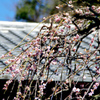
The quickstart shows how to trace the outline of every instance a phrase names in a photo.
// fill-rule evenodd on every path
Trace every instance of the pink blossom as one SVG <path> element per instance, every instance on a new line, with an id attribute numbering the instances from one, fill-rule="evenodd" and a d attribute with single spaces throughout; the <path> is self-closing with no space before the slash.
<path id="1" fill-rule="evenodd" d="M 35 47 L 35 51 L 40 52 L 41 50 L 37 47 Z"/>
<path id="2" fill-rule="evenodd" d="M 73 92 L 78 92 L 76 93 L 80 92 L 80 89 L 75 87 L 73 88 Z"/>
<path id="3" fill-rule="evenodd" d="M 85 12 L 85 15 L 89 15 L 89 12 Z"/>
<path id="4" fill-rule="evenodd" d="M 99 83 L 96 82 L 95 85 L 98 86 L 99 86 Z"/>
<path id="5" fill-rule="evenodd" d="M 79 13 L 82 14 L 84 12 L 80 9 L 79 8 Z"/>
<path id="6" fill-rule="evenodd" d="M 100 68 L 98 71 L 97 69 L 97 73 L 100 74 Z"/>
<path id="7" fill-rule="evenodd" d="M 50 49 L 48 49 L 47 52 L 50 52 Z"/>
<path id="8" fill-rule="evenodd" d="M 91 41 L 92 44 L 94 42 L 94 38 L 92 38 Z"/>
<path id="9" fill-rule="evenodd" d="M 21 100 L 19 98 L 15 97 L 14 96 L 14 100 Z"/>
<path id="10" fill-rule="evenodd" d="M 74 87 L 73 90 L 73 92 L 76 92 L 76 87 Z"/>
<path id="11" fill-rule="evenodd" d="M 23 77 L 21 77 L 22 82 L 25 78 Z"/>
<path id="12" fill-rule="evenodd" d="M 11 76 L 14 77 L 15 77 L 15 73 L 12 72 Z"/>
<path id="13" fill-rule="evenodd" d="M 75 53 L 76 48 L 74 46 L 73 50 Z"/>
<path id="14" fill-rule="evenodd" d="M 29 91 L 30 90 L 29 86 L 25 86 L 27 87 L 25 89 Z"/>
<path id="15" fill-rule="evenodd" d="M 96 9 L 99 14 L 100 12 L 100 7 L 99 7 Z"/>
<path id="16" fill-rule="evenodd" d="M 52 61 L 52 64 L 55 65 L 58 63 L 56 61 Z"/>
<path id="17" fill-rule="evenodd" d="M 46 48 L 50 50 L 50 46 L 46 46 L 48 47 Z"/>
<path id="18" fill-rule="evenodd" d="M 67 16 L 69 16 L 69 13 L 64 14 Z"/>
<path id="19" fill-rule="evenodd" d="M 45 36 L 43 37 L 44 41 L 47 41 L 47 37 Z"/>
<path id="20" fill-rule="evenodd" d="M 77 39 L 79 39 L 79 35 L 77 33 L 76 38 Z"/>
<path id="21" fill-rule="evenodd" d="M 49 40 L 53 40 L 54 37 L 52 36 L 48 37 L 51 39 Z"/>
<path id="22" fill-rule="evenodd" d="M 7 87 L 3 87 L 3 90 L 7 90 L 8 88 Z"/>
<path id="23" fill-rule="evenodd" d="M 90 96 L 92 96 L 94 94 L 91 92 L 87 94 Z"/>
<path id="24" fill-rule="evenodd" d="M 15 70 L 15 74 L 17 74 L 21 71 L 18 69 L 17 69 Z"/>
<path id="25" fill-rule="evenodd" d="M 66 79 L 66 83 L 69 83 L 68 79 Z"/>
<path id="26" fill-rule="evenodd" d="M 81 86 L 83 89 L 84 85 L 84 84 L 82 84 Z"/>
<path id="27" fill-rule="evenodd" d="M 96 79 L 97 78 L 93 77 L 93 81 L 96 81 Z"/>
<path id="28" fill-rule="evenodd" d="M 58 40 L 60 38 L 58 37 L 54 37 L 55 40 Z"/>
<path id="29" fill-rule="evenodd" d="M 39 42 L 40 40 L 40 38 L 38 38 L 35 40 Z"/>
<path id="30" fill-rule="evenodd" d="M 22 48 L 18 48 L 21 50 L 22 50 Z"/>
<path id="31" fill-rule="evenodd" d="M 93 11 L 95 8 L 94 4 L 92 7 Z"/>
<path id="32" fill-rule="evenodd" d="M 89 45 L 92 46 L 91 42 Z"/>
<path id="33" fill-rule="evenodd" d="M 89 11 L 89 7 L 86 7 L 86 11 Z"/>
<path id="34" fill-rule="evenodd" d="M 63 28 L 62 30 L 61 28 L 61 32 L 64 32 Z"/>
<path id="35" fill-rule="evenodd" d="M 14 62 L 16 60 L 14 59 L 9 59 L 10 62 Z"/>
<path id="36" fill-rule="evenodd" d="M 95 85 L 93 85 L 93 89 L 96 90 L 97 88 L 97 86 Z"/>
<path id="37" fill-rule="evenodd" d="M 55 18 L 55 22 L 59 22 L 61 20 L 59 16 L 56 16 Z"/>
<path id="38" fill-rule="evenodd" d="M 9 61 L 5 61 L 5 64 L 9 64 Z"/>
<path id="39" fill-rule="evenodd" d="M 72 1 L 70 0 L 69 3 L 70 4 L 72 4 Z"/>
<path id="40" fill-rule="evenodd" d="M 59 51 L 60 54 L 62 51 Z"/>
<path id="41" fill-rule="evenodd" d="M 45 16 L 44 18 L 43 16 L 43 20 L 46 20 Z"/>
<path id="42" fill-rule="evenodd" d="M 6 57 L 5 56 L 4 53 L 1 57 L 2 58 Z"/>
<path id="43" fill-rule="evenodd" d="M 10 71 L 10 69 L 8 69 L 7 68 L 6 73 L 9 73 Z"/>
<path id="44" fill-rule="evenodd" d="M 38 98 L 40 97 L 35 97 L 35 100 L 42 100 Z"/>
<path id="45" fill-rule="evenodd" d="M 72 8 L 73 8 L 73 5 L 69 4 L 68 6 Z"/>
<path id="46" fill-rule="evenodd" d="M 17 92 L 17 95 L 21 95 L 22 93 L 21 92 Z"/>
<path id="47" fill-rule="evenodd" d="M 61 7 L 57 6 L 56 5 L 56 9 L 59 9 Z"/>
<path id="48" fill-rule="evenodd" d="M 73 38 L 74 42 L 76 40 L 76 36 L 74 36 Z"/>
<path id="49" fill-rule="evenodd" d="M 76 88 L 76 92 L 80 92 L 80 89 L 78 88 Z"/>
<path id="50" fill-rule="evenodd" d="M 75 11 L 78 15 L 79 11 L 77 8 Z"/>
<path id="51" fill-rule="evenodd" d="M 69 25 L 66 27 L 70 29 L 72 27 Z"/>
<path id="52" fill-rule="evenodd" d="M 83 79 L 86 79 L 86 76 L 83 76 Z"/>

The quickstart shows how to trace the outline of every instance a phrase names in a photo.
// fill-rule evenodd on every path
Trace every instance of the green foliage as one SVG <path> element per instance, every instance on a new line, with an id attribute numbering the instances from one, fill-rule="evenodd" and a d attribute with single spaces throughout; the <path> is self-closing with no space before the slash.
<path id="1" fill-rule="evenodd" d="M 41 17 L 46 17 L 47 16 L 58 12 L 57 8 L 56 10 L 55 7 L 56 6 L 58 5 L 62 3 L 61 2 L 60 0 L 24 0 L 20 1 L 17 5 L 16 10 L 16 17 L 15 15 L 16 20 L 32 21 L 36 22 L 39 21 L 40 21 L 40 17 L 43 16 Z M 63 0 L 65 1 L 67 0 Z"/>
<path id="2" fill-rule="evenodd" d="M 23 2 L 21 2 L 17 5 L 16 9 L 17 7 L 16 18 L 17 20 L 21 20 L 22 19 L 28 21 L 35 21 L 34 16 L 36 13 L 36 4 L 37 4 L 36 0 L 31 0 L 33 1 L 29 0 L 23 0 Z"/>
<path id="3" fill-rule="evenodd" d="M 92 99 L 90 100 L 100 100 L 100 92 L 99 94 L 92 96 Z"/>

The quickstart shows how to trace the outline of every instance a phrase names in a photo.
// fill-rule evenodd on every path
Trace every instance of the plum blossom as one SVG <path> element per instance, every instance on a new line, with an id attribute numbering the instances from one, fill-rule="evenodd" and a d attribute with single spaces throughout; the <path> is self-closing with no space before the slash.
<path id="1" fill-rule="evenodd" d="M 64 29 L 61 29 L 61 32 L 64 32 Z"/>
<path id="2" fill-rule="evenodd" d="M 75 87 L 73 88 L 73 92 L 77 92 L 76 93 L 80 92 L 80 89 Z"/>
<path id="3" fill-rule="evenodd" d="M 74 87 L 73 90 L 73 92 L 76 92 L 76 87 Z"/>
<path id="4" fill-rule="evenodd" d="M 97 82 L 94 84 L 97 86 L 99 86 L 99 83 Z"/>
<path id="5" fill-rule="evenodd" d="M 19 98 L 15 97 L 14 96 L 14 100 L 21 100 Z"/>
<path id="6" fill-rule="evenodd" d="M 2 54 L 1 58 L 4 58 L 5 56 L 6 55 Z"/>
<path id="7" fill-rule="evenodd" d="M 97 7 L 93 5 L 92 8 L 93 10 Z"/>
<path id="8" fill-rule="evenodd" d="M 22 93 L 21 92 L 17 92 L 17 95 L 21 95 Z"/>
<path id="9" fill-rule="evenodd" d="M 93 89 L 96 90 L 97 88 L 97 86 L 95 85 L 93 85 Z"/>
<path id="10" fill-rule="evenodd" d="M 76 92 L 80 92 L 80 89 L 78 88 L 76 88 Z"/>
<path id="11" fill-rule="evenodd" d="M 86 79 L 86 76 L 83 76 L 83 79 Z"/>
<path id="12" fill-rule="evenodd" d="M 79 39 L 79 35 L 77 33 L 76 38 L 77 39 Z"/>
<path id="13" fill-rule="evenodd" d="M 93 88 L 95 91 L 98 87 L 99 85 L 99 83 L 96 82 L 93 86 Z"/>
<path id="14" fill-rule="evenodd" d="M 29 85 L 28 87 L 27 85 L 25 89 L 29 91 L 30 91 Z"/>
<path id="15" fill-rule="evenodd" d="M 44 83 L 41 85 L 39 85 L 40 90 L 40 94 L 43 95 L 43 91 L 46 87 L 45 88 L 46 84 Z"/>
<path id="16" fill-rule="evenodd" d="M 87 94 L 90 96 L 92 96 L 94 94 L 91 92 Z"/>
<path id="17" fill-rule="evenodd" d="M 55 40 L 58 40 L 60 38 L 58 37 L 54 37 Z"/>
<path id="18" fill-rule="evenodd" d="M 11 75 L 12 78 L 16 76 L 16 75 L 13 71 Z"/>
<path id="19" fill-rule="evenodd" d="M 94 38 L 92 38 L 91 41 L 92 44 L 94 42 Z"/>
<path id="20" fill-rule="evenodd" d="M 17 74 L 21 72 L 19 71 L 21 70 L 17 69 L 15 70 L 15 74 Z"/>
<path id="21" fill-rule="evenodd" d="M 57 14 L 55 17 L 55 22 L 59 22 L 61 19 Z"/>
<path id="22" fill-rule="evenodd" d="M 35 97 L 35 100 L 42 100 L 38 98 L 40 97 Z"/>
<path id="23" fill-rule="evenodd" d="M 52 61 L 52 64 L 55 65 L 58 63 L 56 61 Z"/>
<path id="24" fill-rule="evenodd" d="M 99 7 L 96 9 L 99 14 L 100 12 L 100 7 Z"/>
<path id="25" fill-rule="evenodd" d="M 76 47 L 74 47 L 73 49 L 74 53 L 76 51 Z"/>
<path id="26" fill-rule="evenodd" d="M 46 20 L 46 17 L 43 17 L 43 20 Z"/>
<path id="27" fill-rule="evenodd" d="M 69 3 L 70 4 L 72 4 L 72 1 L 70 0 Z"/>
<path id="28" fill-rule="evenodd" d="M 100 69 L 96 71 L 99 75 L 100 73 Z"/>
<path id="29" fill-rule="evenodd" d="M 96 79 L 97 78 L 93 77 L 93 81 L 96 81 Z"/>
<path id="30" fill-rule="evenodd" d="M 57 6 L 56 5 L 56 9 L 59 9 L 61 7 Z"/>

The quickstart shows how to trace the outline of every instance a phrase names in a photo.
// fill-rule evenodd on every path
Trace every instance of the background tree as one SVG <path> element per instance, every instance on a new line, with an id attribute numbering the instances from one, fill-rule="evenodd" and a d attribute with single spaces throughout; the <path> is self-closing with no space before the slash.
<path id="1" fill-rule="evenodd" d="M 16 17 L 15 15 L 16 20 L 27 21 L 32 22 L 36 22 L 41 21 L 43 17 L 45 17 L 49 15 L 51 15 L 58 12 L 58 10 L 54 8 L 56 7 L 54 6 L 59 6 L 59 4 L 63 3 L 59 1 L 69 2 L 67 1 L 69 0 L 23 0 L 19 2 L 16 7 Z M 83 2 L 83 1 L 87 2 L 91 4 L 98 4 L 100 1 L 100 0 L 94 0 L 96 1 L 92 0 L 71 0 L 74 1 L 76 3 L 76 7 L 77 6 Z M 67 8 L 66 10 L 66 5 L 64 10 L 61 11 L 69 10 Z"/>
<path id="2" fill-rule="evenodd" d="M 16 20 L 26 21 L 33 22 L 41 21 L 41 18 L 45 17 L 43 16 L 48 16 L 48 15 L 56 13 L 56 12 L 59 10 L 55 9 L 55 6 L 59 5 L 61 3 L 60 0 L 23 0 L 19 2 L 16 7 L 16 15 L 15 16 Z M 65 1 L 67 0 L 63 0 Z"/>

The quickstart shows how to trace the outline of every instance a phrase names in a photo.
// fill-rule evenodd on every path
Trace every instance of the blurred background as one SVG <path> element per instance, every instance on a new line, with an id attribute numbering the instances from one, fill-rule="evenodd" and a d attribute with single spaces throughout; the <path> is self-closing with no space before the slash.
<path id="1" fill-rule="evenodd" d="M 16 6 L 20 0 L 1 0 L 0 3 L 0 21 L 14 21 L 15 19 L 16 10 Z"/>
<path id="2" fill-rule="evenodd" d="M 42 21 L 42 18 L 47 16 L 50 15 L 51 15 L 58 12 L 58 10 L 54 7 L 60 4 L 61 4 L 63 3 L 59 0 L 1 0 L 0 3 L 0 21 L 16 21 L 31 22 L 38 22 Z M 78 5 L 82 3 L 82 1 L 84 1 L 94 5 L 99 4 L 100 6 L 100 0 L 71 0 L 77 3 L 75 4 Z M 64 0 L 62 1 L 67 1 L 67 2 L 70 0 Z"/>

